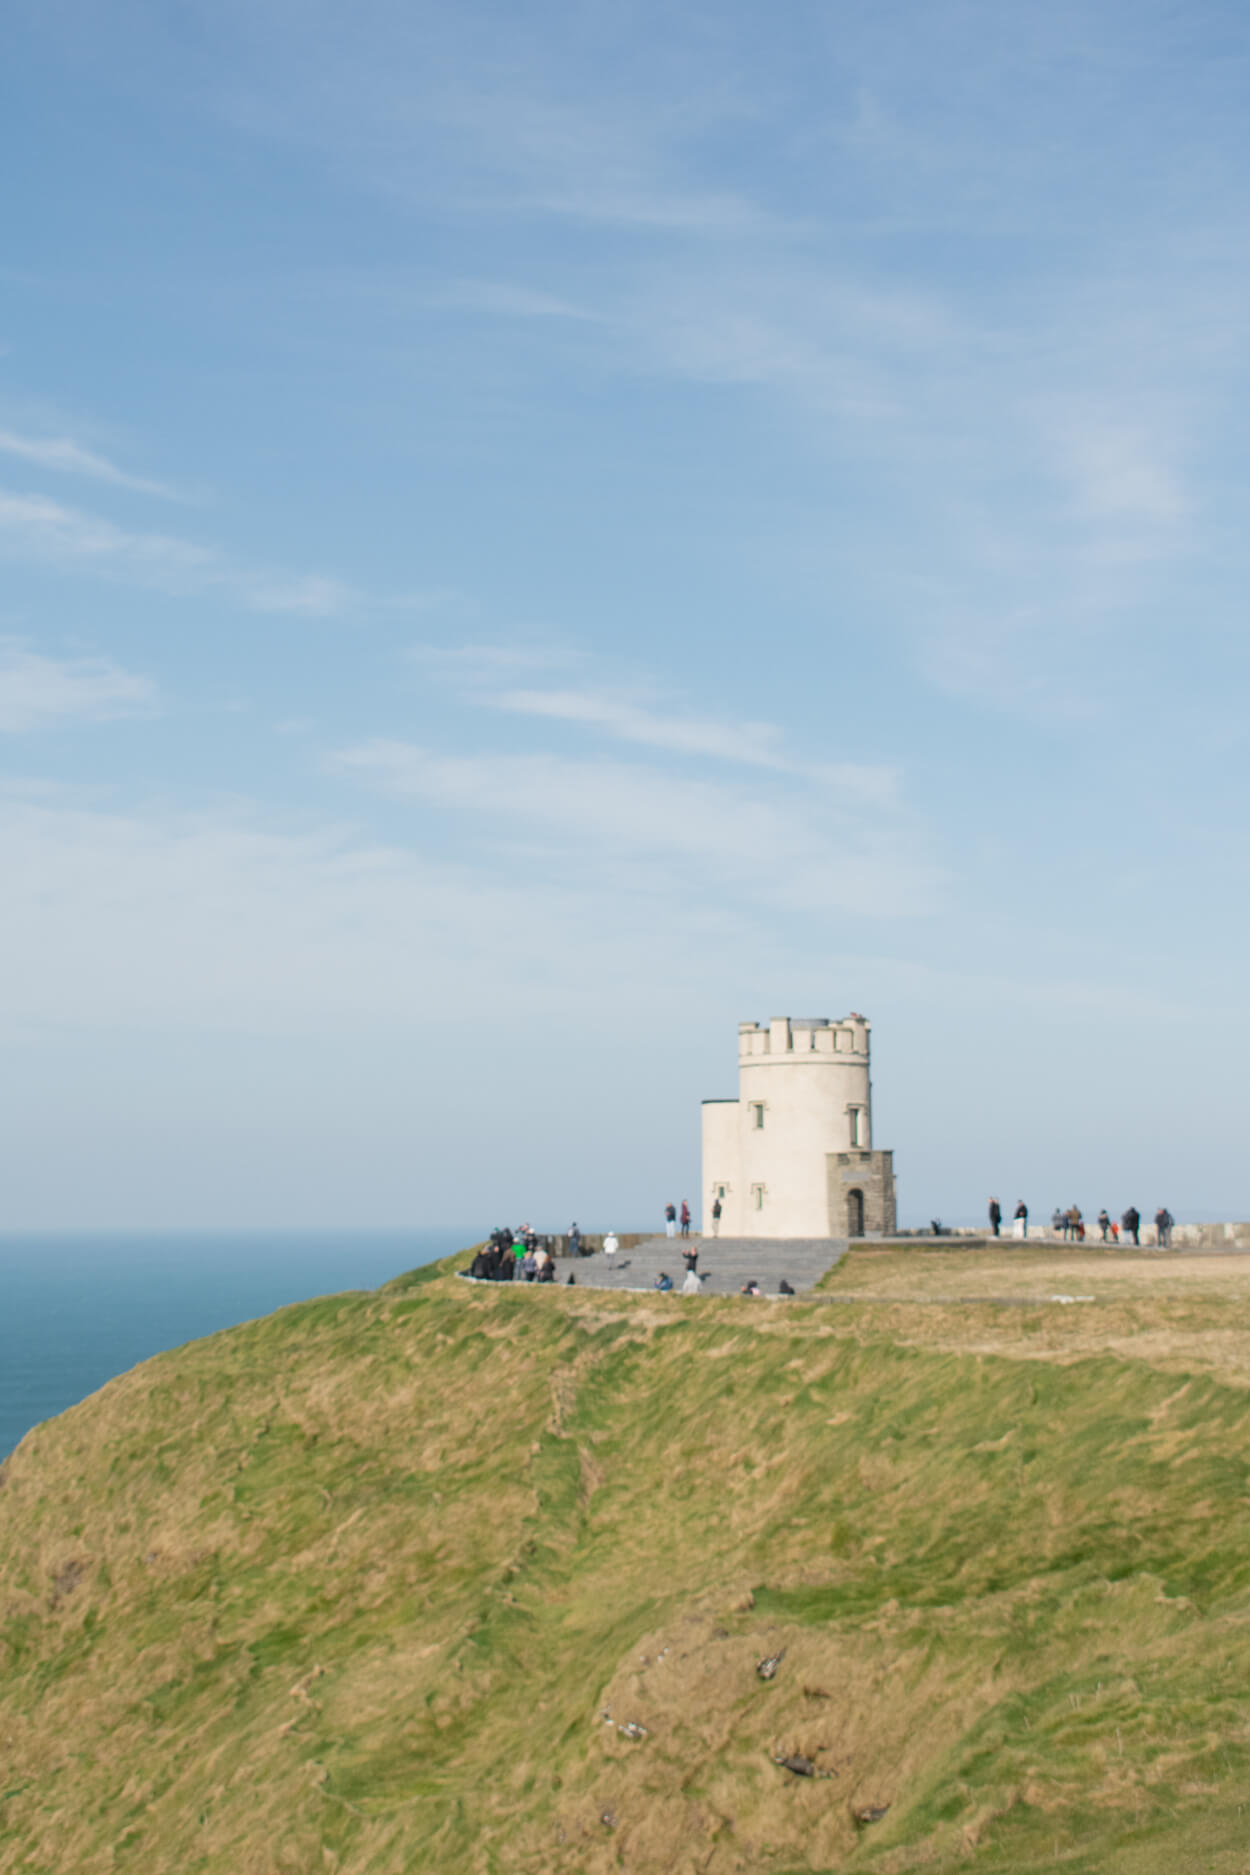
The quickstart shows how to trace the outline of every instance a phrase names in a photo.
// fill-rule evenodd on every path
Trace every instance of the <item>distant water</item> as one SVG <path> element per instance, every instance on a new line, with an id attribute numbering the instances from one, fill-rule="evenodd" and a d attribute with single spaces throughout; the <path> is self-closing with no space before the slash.
<path id="1" fill-rule="evenodd" d="M 393 1277 L 474 1242 L 484 1232 L 450 1229 L 403 1232 L 42 1234 L 0 1234 L 0 1458 L 10 1452 L 31 1426 L 64 1410 L 135 1364 L 155 1354 L 297 1301 L 348 1289 L 372 1289 Z"/>

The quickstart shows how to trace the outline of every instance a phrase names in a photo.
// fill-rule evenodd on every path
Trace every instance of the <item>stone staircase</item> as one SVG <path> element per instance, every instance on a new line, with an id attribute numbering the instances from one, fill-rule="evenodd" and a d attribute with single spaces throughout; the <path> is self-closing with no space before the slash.
<path id="1" fill-rule="evenodd" d="M 847 1248 L 847 1239 L 770 1240 L 722 1237 L 717 1239 L 693 1237 L 687 1242 L 699 1252 L 698 1270 L 704 1294 L 735 1294 L 753 1277 L 766 1295 L 775 1296 L 783 1276 L 798 1294 L 808 1292 L 841 1259 Z M 625 1291 L 653 1289 L 657 1274 L 667 1272 L 677 1289 L 684 1279 L 683 1241 L 661 1235 L 648 1238 L 608 1259 L 600 1251 L 589 1257 L 556 1259 L 556 1282 L 565 1283 L 572 1272 L 578 1285 Z"/>

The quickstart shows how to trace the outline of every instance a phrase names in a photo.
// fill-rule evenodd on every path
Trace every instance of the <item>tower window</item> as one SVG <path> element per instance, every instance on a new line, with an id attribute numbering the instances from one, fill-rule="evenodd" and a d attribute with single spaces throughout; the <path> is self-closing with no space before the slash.
<path id="1" fill-rule="evenodd" d="M 753 1206 L 757 1211 L 764 1209 L 765 1187 L 762 1183 L 751 1186 Z"/>
<path id="2" fill-rule="evenodd" d="M 858 1148 L 861 1142 L 860 1137 L 860 1109 L 852 1107 L 849 1111 L 849 1143 L 852 1148 Z"/>
<path id="3" fill-rule="evenodd" d="M 765 1122 L 765 1103 L 751 1103 L 752 1123 L 755 1129 L 763 1130 Z"/>

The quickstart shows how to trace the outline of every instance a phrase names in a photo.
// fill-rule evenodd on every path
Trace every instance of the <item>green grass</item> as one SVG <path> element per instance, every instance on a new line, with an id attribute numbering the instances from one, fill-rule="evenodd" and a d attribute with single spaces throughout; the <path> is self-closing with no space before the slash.
<path id="1" fill-rule="evenodd" d="M 1250 1762 L 1250 1392 L 1217 1368 L 1124 1357 L 1120 1313 L 933 1311 L 931 1345 L 889 1307 L 760 1306 L 467 1287 L 443 1271 L 300 1307 L 151 1361 L 23 1442 L 0 1488 L 0 1735 L 8 1740 L 0 1816 L 0 1870 L 313 1871 L 873 1870 L 1243 1870 Z M 1165 1334 L 1173 1305 L 1152 1295 L 1131 1300 L 1138 1329 Z M 794 1779 L 771 1760 L 798 1749 L 834 1775 Z M 759 1681 L 755 1660 L 785 1648 L 776 1679 Z M 853 1809 L 888 1802 L 881 1822 L 857 1827 Z M 1182 1306 L 1187 1348 L 1208 1304 Z"/>

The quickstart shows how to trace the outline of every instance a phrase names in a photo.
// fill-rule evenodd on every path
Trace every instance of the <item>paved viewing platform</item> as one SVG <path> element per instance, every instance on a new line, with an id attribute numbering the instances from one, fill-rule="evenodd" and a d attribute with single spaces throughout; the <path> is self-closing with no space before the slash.
<path id="1" fill-rule="evenodd" d="M 736 1294 L 753 1277 L 765 1295 L 777 1295 L 783 1277 L 799 1295 L 812 1290 L 822 1277 L 838 1263 L 847 1249 L 847 1239 L 831 1239 L 673 1238 L 659 1234 L 607 1258 L 599 1251 L 588 1257 L 556 1259 L 557 1283 L 565 1283 L 572 1272 L 578 1285 L 621 1290 L 652 1290 L 659 1273 L 666 1272 L 677 1289 L 684 1280 L 683 1246 L 698 1249 L 698 1270 L 704 1294 Z"/>

